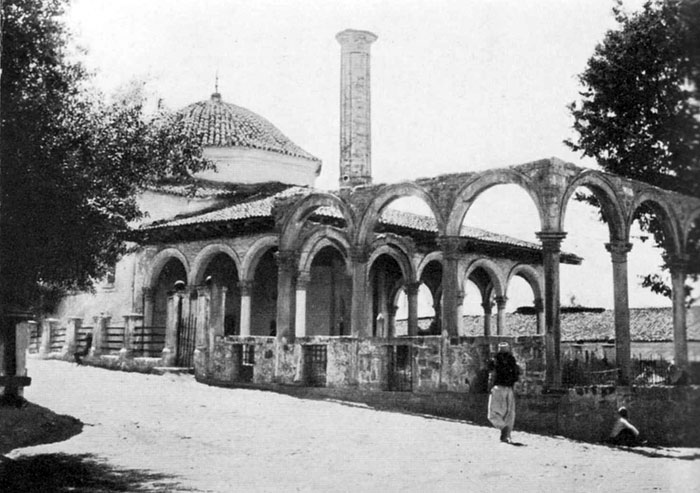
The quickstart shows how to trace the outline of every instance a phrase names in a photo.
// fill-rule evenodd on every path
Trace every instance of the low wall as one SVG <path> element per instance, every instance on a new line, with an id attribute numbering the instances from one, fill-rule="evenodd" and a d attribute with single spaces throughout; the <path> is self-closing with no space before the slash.
<path id="1" fill-rule="evenodd" d="M 217 338 L 209 371 L 195 366 L 195 376 L 200 382 L 223 386 L 246 386 L 313 398 L 334 398 L 362 402 L 381 408 L 398 409 L 465 420 L 487 426 L 486 411 L 488 401 L 486 364 L 504 338 L 510 340 L 514 355 L 524 373 L 515 388 L 517 396 L 516 429 L 598 443 L 606 438 L 617 416 L 617 409 L 623 405 L 629 409 L 632 421 L 642 432 L 650 444 L 674 446 L 700 446 L 700 386 L 625 387 L 603 386 L 581 387 L 548 393 L 543 390 L 542 378 L 544 373 L 543 340 L 539 337 L 467 337 L 450 339 L 435 336 L 429 337 L 386 339 L 358 339 L 350 337 L 299 337 L 293 344 L 266 337 L 235 337 Z M 325 386 L 307 387 L 308 362 L 304 356 L 308 346 L 326 347 Z M 396 391 L 391 388 L 397 346 L 408 346 L 402 353 L 410 355 L 410 388 Z M 254 353 L 253 378 L 247 382 L 237 381 L 234 356 L 242 353 L 228 349 L 238 345 L 249 345 Z"/>

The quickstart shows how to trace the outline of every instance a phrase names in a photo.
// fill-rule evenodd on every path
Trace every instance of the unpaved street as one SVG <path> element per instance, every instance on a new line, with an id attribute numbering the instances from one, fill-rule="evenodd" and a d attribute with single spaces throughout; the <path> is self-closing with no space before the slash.
<path id="1" fill-rule="evenodd" d="M 10 458 L 21 459 L 34 455 L 59 454 L 62 458 L 90 454 L 110 468 L 143 471 L 157 474 L 160 479 L 143 479 L 144 484 L 162 492 L 177 488 L 187 491 L 418 491 L 700 491 L 700 449 L 645 449 L 629 451 L 518 432 L 513 437 L 524 446 L 499 444 L 496 430 L 455 421 L 381 411 L 338 402 L 305 400 L 269 392 L 209 387 L 195 382 L 191 376 L 156 376 L 116 372 L 90 367 L 80 367 L 64 362 L 31 359 L 28 363 L 33 382 L 24 395 L 31 401 L 60 413 L 75 416 L 86 424 L 83 432 L 68 441 L 12 451 Z"/>

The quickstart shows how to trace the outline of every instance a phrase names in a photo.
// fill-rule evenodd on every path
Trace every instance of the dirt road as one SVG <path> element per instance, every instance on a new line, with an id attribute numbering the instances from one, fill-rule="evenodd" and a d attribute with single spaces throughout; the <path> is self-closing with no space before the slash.
<path id="1" fill-rule="evenodd" d="M 14 469 L 16 476 L 44 469 L 43 476 L 68 483 L 71 473 L 89 492 L 89 480 L 96 481 L 95 491 L 116 491 L 125 484 L 128 491 L 364 491 L 368 492 L 501 491 L 700 491 L 700 449 L 642 449 L 630 451 L 517 432 L 513 438 L 523 446 L 500 444 L 496 430 L 455 421 L 374 410 L 367 407 L 328 401 L 303 400 L 270 392 L 215 388 L 196 383 L 191 376 L 159 376 L 116 372 L 57 361 L 29 360 L 28 365 L 33 382 L 25 394 L 29 400 L 63 414 L 75 416 L 86 424 L 83 432 L 68 441 L 13 451 L 9 456 L 26 467 Z"/>

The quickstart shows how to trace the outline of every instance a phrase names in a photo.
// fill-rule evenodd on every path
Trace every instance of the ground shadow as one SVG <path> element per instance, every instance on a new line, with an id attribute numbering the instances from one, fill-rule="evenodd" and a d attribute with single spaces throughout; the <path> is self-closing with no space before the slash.
<path id="1" fill-rule="evenodd" d="M 174 479 L 165 475 L 148 471 L 116 468 L 107 463 L 99 461 L 91 454 L 74 455 L 57 453 L 21 457 L 14 460 L 6 459 L 0 463 L 0 491 L 14 492 L 18 493 L 64 491 L 109 493 L 114 492 L 156 492 L 191 491 L 193 490 L 181 488 Z"/>
<path id="2" fill-rule="evenodd" d="M 619 446 L 603 443 L 602 445 L 618 450 L 643 456 L 651 458 L 657 458 L 672 459 L 694 461 L 700 459 L 700 453 L 686 453 L 682 450 L 662 447 L 643 446 L 639 447 Z"/>

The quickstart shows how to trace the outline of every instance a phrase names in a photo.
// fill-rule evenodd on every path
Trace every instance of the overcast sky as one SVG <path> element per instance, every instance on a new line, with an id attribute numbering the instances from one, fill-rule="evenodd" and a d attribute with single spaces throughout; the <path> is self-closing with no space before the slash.
<path id="1" fill-rule="evenodd" d="M 317 187 L 335 189 L 338 178 L 339 95 L 340 49 L 334 35 L 347 28 L 370 30 L 379 36 L 371 50 L 373 181 L 390 182 L 452 172 L 470 171 L 512 165 L 553 156 L 590 168 L 596 164 L 571 152 L 561 141 L 573 137 L 567 105 L 578 98 L 578 78 L 595 46 L 615 24 L 611 11 L 613 0 L 376 1 L 100 0 L 74 0 L 69 20 L 81 45 L 88 49 L 87 64 L 96 71 L 98 84 L 107 94 L 135 79 L 146 80 L 149 92 L 173 110 L 209 98 L 215 87 L 216 73 L 223 100 L 249 109 L 267 118 L 292 140 L 324 162 Z M 562 270 L 562 297 L 564 305 L 573 295 L 580 304 L 612 307 L 611 261 L 602 244 L 607 240 L 607 229 L 595 221 L 595 212 L 583 210 L 567 215 L 568 237 L 563 247 L 586 258 L 584 266 Z M 523 193 L 513 187 L 496 187 L 475 204 L 470 224 L 530 239 L 539 228 L 534 207 Z M 630 259 L 631 306 L 668 305 L 667 301 L 635 288 L 637 275 L 662 262 L 657 252 L 636 244 Z M 624 2 L 631 9 L 638 8 L 640 1 Z"/>

